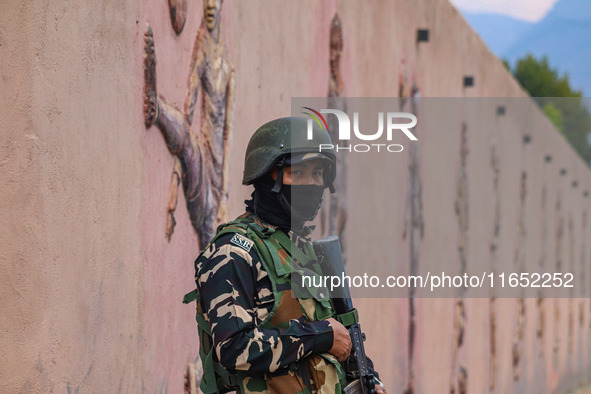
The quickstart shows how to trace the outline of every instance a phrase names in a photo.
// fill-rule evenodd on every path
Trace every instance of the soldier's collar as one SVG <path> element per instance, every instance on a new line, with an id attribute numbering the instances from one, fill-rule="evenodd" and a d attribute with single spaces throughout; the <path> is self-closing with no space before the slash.
<path id="1" fill-rule="evenodd" d="M 239 216 L 239 218 L 243 218 L 251 220 L 253 220 L 255 223 L 264 228 L 271 228 L 275 230 L 279 227 L 270 224 L 262 219 L 253 212 L 246 210 L 246 212 Z"/>
<path id="2" fill-rule="evenodd" d="M 297 233 L 292 230 L 289 232 L 294 234 L 294 236 L 308 240 L 312 239 L 311 238 L 311 234 L 314 230 L 316 226 L 314 225 L 310 225 L 312 226 L 303 226 L 301 232 L 297 232 Z"/>
<path id="3" fill-rule="evenodd" d="M 300 246 L 300 242 L 310 242 L 311 234 L 314 230 L 316 226 L 314 224 L 309 226 L 304 226 L 300 232 L 296 232 L 292 230 L 285 231 L 292 242 L 296 245 Z M 253 212 L 246 210 L 247 211 L 238 217 L 252 220 L 260 226 L 264 228 L 270 228 L 276 231 L 279 227 L 271 224 L 265 221 L 258 216 Z"/>
<path id="4" fill-rule="evenodd" d="M 291 240 L 292 244 L 296 245 L 300 249 L 305 248 L 305 244 L 310 243 L 311 235 L 312 231 L 314 230 L 315 226 L 305 226 L 302 233 L 300 235 L 292 230 L 287 233 L 290 240 Z"/>

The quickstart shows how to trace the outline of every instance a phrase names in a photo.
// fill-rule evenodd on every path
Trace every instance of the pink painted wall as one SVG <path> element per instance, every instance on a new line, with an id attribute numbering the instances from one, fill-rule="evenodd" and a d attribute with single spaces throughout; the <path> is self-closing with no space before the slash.
<path id="1" fill-rule="evenodd" d="M 3 355 L 0 370 L 0 392 L 42 392 L 91 391 L 108 386 L 109 391 L 136 391 L 144 377 L 144 325 L 142 321 L 140 267 L 141 236 L 138 230 L 142 204 L 143 164 L 139 133 L 130 132 L 140 124 L 140 116 L 122 108 L 132 108 L 138 79 L 132 78 L 133 68 L 129 57 L 132 52 L 136 9 L 131 2 L 3 2 L 0 6 L 0 95 L 2 127 L 0 149 L 2 195 L 1 202 L 0 258 L 3 272 L 0 281 L 0 341 Z"/>
<path id="2" fill-rule="evenodd" d="M 187 23 L 179 37 L 172 30 L 166 1 L 135 2 L 130 0 L 85 2 L 38 0 L 0 3 L 0 115 L 3 125 L 0 134 L 0 260 L 4 273 L 0 278 L 0 346 L 5 356 L 0 364 L 0 392 L 117 392 L 182 392 L 184 367 L 198 355 L 194 309 L 179 302 L 193 286 L 193 261 L 200 249 L 180 192 L 175 232 L 169 244 L 164 237 L 167 198 L 173 162 L 158 128 L 145 129 L 141 115 L 143 34 L 147 22 L 153 27 L 158 61 L 158 90 L 171 104 L 183 107 L 192 46 L 202 15 L 202 2 L 190 0 Z M 336 11 L 342 19 L 344 36 L 342 68 L 346 96 L 397 96 L 402 59 L 421 88 L 423 97 L 523 97 L 523 91 L 447 0 L 409 0 L 357 2 L 337 1 L 259 1 L 225 1 L 222 12 L 222 32 L 236 71 L 237 93 L 231 161 L 229 218 L 240 214 L 251 189 L 240 186 L 244 150 L 251 133 L 266 120 L 290 114 L 290 97 L 326 96 L 328 84 L 329 23 Z M 506 320 L 499 323 L 497 392 L 555 392 L 590 379 L 589 301 L 549 300 L 545 342 L 537 343 L 531 317 L 526 318 L 522 379 L 512 381 L 511 361 L 515 300 L 501 299 L 496 306 Z M 408 376 L 407 344 L 408 303 L 405 299 L 381 300 L 379 309 L 370 299 L 357 301 L 369 339 L 367 345 L 391 393 L 402 392 Z M 417 392 L 446 392 L 450 385 L 453 300 L 426 299 L 418 302 L 418 327 L 414 366 Z M 555 256 L 555 198 L 562 192 L 563 211 L 571 213 L 574 228 L 582 227 L 580 213 L 590 203 L 562 189 L 559 177 L 540 173 L 537 158 L 521 157 L 520 152 L 503 148 L 503 174 L 510 174 L 511 167 L 527 168 L 534 185 L 548 184 L 548 256 Z M 470 367 L 469 392 L 488 390 L 488 300 L 467 300 L 466 342 L 458 358 Z M 522 115 L 540 123 L 541 137 L 531 152 L 541 152 L 548 148 L 580 180 L 581 188 L 590 188 L 589 171 L 539 113 Z M 439 194 L 437 171 L 423 173 L 426 218 L 432 223 L 457 223 L 452 212 L 439 209 L 453 206 L 454 190 Z M 457 229 L 446 235 L 427 231 L 420 254 L 425 258 L 442 253 L 454 256 Z M 568 310 L 579 306 L 586 310 L 584 324 L 577 326 L 575 354 L 568 351 Z M 501 259 L 514 252 L 515 223 L 502 233 Z M 427 155 L 457 157 L 459 135 L 437 152 L 428 150 L 438 144 L 426 144 Z M 483 197 L 490 188 L 490 178 L 470 185 L 470 202 Z M 568 239 L 573 239 L 575 252 L 585 243 L 583 233 L 566 234 L 561 251 L 569 259 Z M 477 154 L 470 154 L 471 179 L 488 170 Z M 501 191 L 511 197 L 518 191 L 518 177 L 504 177 Z M 416 46 L 415 37 L 418 26 L 431 29 L 430 44 Z M 470 134 L 471 151 L 483 151 L 488 134 Z M 402 238 L 393 241 L 400 260 L 408 259 L 408 246 Z M 460 84 L 464 74 L 475 75 L 476 87 L 465 91 Z M 480 237 L 488 242 L 489 233 L 471 237 L 473 258 L 477 258 Z M 539 229 L 538 208 L 531 208 L 530 234 Z M 350 226 L 367 226 L 360 211 L 352 211 Z M 406 190 L 399 190 L 390 198 L 401 207 L 400 223 Z M 503 198 L 505 217 L 516 211 L 514 199 Z M 354 180 L 368 176 L 361 164 L 350 171 Z M 402 180 L 407 176 L 405 158 L 395 171 Z M 537 258 L 535 244 L 530 244 L 528 258 Z M 535 312 L 534 300 L 527 300 L 527 314 Z M 454 165 L 447 176 L 454 180 L 457 169 Z M 498 134 L 500 147 L 509 133 Z M 352 250 L 352 259 L 362 253 L 362 248 Z M 528 206 L 540 206 L 541 202 L 533 199 Z M 488 210 L 481 219 L 492 221 Z"/>

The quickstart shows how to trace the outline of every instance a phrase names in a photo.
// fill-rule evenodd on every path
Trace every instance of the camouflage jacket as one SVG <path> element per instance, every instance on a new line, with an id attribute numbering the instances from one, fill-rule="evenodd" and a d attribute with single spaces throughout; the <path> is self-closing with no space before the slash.
<path id="1" fill-rule="evenodd" d="M 214 360 L 231 373 L 238 372 L 238 384 L 241 392 L 319 393 L 341 393 L 341 384 L 344 380 L 344 373 L 336 358 L 327 352 L 333 345 L 333 332 L 328 321 L 324 320 L 334 314 L 330 308 L 322 307 L 314 298 L 300 299 L 293 297 L 288 274 L 281 278 L 276 272 L 268 273 L 271 267 L 262 260 L 254 241 L 237 230 L 216 237 L 195 262 L 197 290 L 200 296 L 199 308 L 211 329 L 211 348 Z M 255 221 L 262 228 L 275 228 L 261 221 L 253 214 L 246 213 L 240 218 Z M 277 254 L 283 266 L 291 260 L 283 248 L 279 248 Z M 310 241 L 289 233 L 292 242 L 303 246 Z"/>

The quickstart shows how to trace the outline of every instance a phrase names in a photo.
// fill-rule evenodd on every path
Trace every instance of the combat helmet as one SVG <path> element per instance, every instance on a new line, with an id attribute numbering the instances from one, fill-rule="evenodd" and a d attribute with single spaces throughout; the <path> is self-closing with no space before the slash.
<path id="1" fill-rule="evenodd" d="M 249 185 L 267 173 L 276 165 L 282 166 L 285 164 L 289 165 L 315 158 L 327 159 L 327 171 L 325 171 L 325 186 L 334 192 L 333 182 L 336 176 L 336 158 L 334 148 L 327 130 L 312 121 L 312 139 L 308 139 L 308 119 L 301 117 L 286 117 L 273 120 L 259 127 L 251 138 L 246 150 L 244 170 L 242 184 Z M 320 144 L 324 145 L 320 152 Z"/>

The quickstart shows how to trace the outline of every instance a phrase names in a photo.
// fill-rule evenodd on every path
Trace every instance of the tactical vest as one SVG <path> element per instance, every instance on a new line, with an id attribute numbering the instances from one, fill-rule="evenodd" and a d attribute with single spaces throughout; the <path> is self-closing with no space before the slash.
<path id="1" fill-rule="evenodd" d="M 311 322 L 334 317 L 343 323 L 353 323 L 345 320 L 353 318 L 357 321 L 357 316 L 336 316 L 326 292 L 315 288 L 309 289 L 311 298 L 293 298 L 291 286 L 280 286 L 289 282 L 295 259 L 299 265 L 317 264 L 312 246 L 309 242 L 305 242 L 304 252 L 294 245 L 285 232 L 261 225 L 251 218 L 242 217 L 218 227 L 216 235 L 210 244 L 224 234 L 238 233 L 254 241 L 254 246 L 271 282 L 274 299 L 273 308 L 259 327 L 264 328 L 282 328 L 287 327 L 289 320 L 301 318 L 304 314 Z M 302 388 L 302 383 L 296 372 L 303 368 L 313 382 L 314 391 L 318 393 L 340 393 L 346 382 L 345 373 L 335 357 L 329 354 L 313 354 L 289 366 L 289 373 L 278 376 L 272 374 L 241 371 L 232 374 L 214 359 L 214 353 L 211 328 L 203 313 L 200 296 L 197 289 L 185 295 L 184 304 L 197 300 L 197 310 L 196 319 L 198 324 L 199 342 L 199 352 L 203 367 L 203 375 L 200 387 L 204 394 L 223 393 L 234 390 L 240 393 L 265 393 L 270 392 L 311 393 L 306 387 Z M 197 259 L 208 249 L 209 244 L 201 253 Z"/>

